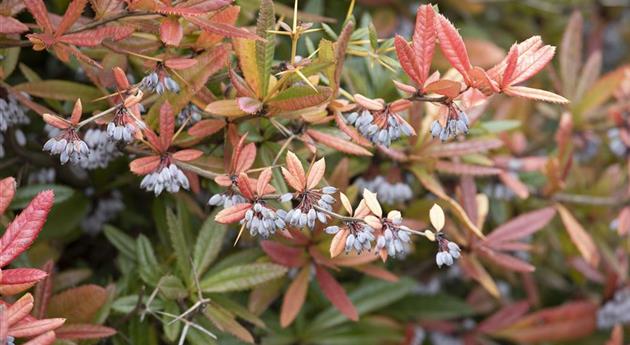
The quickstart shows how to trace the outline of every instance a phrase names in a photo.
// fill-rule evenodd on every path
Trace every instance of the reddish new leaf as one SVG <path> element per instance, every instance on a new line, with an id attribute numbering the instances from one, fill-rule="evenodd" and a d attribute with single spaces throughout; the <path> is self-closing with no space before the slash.
<path id="1" fill-rule="evenodd" d="M 492 262 L 497 265 L 501 266 L 509 270 L 520 272 L 531 272 L 535 271 L 535 267 L 527 262 L 510 255 L 502 253 L 498 251 L 483 247 L 479 247 L 478 252 L 481 256 Z"/>
<path id="2" fill-rule="evenodd" d="M 511 96 L 521 97 L 535 100 L 549 102 L 553 103 L 564 104 L 569 103 L 569 100 L 561 96 L 551 92 L 543 90 L 521 86 L 510 86 L 504 90 L 504 93 Z"/>
<path id="3" fill-rule="evenodd" d="M 8 177 L 0 180 L 0 216 L 4 213 L 10 204 L 15 194 L 16 188 L 16 180 L 12 177 Z"/>
<path id="4" fill-rule="evenodd" d="M 306 184 L 306 189 L 312 189 L 316 187 L 324 176 L 326 167 L 325 160 L 326 159 L 322 158 L 315 162 L 310 169 L 307 179 Z"/>
<path id="5" fill-rule="evenodd" d="M 264 252 L 275 262 L 284 266 L 291 267 L 299 267 L 303 265 L 305 260 L 304 259 L 303 250 L 296 248 L 287 246 L 283 244 L 273 241 L 266 240 L 261 242 L 261 246 Z"/>
<path id="6" fill-rule="evenodd" d="M 326 269 L 319 265 L 315 265 L 316 271 L 316 278 L 323 293 L 339 311 L 353 321 L 357 321 L 359 317 L 356 309 L 343 288 Z"/>
<path id="7" fill-rule="evenodd" d="M 331 135 L 323 132 L 312 129 L 307 129 L 306 134 L 322 144 L 343 152 L 355 155 L 366 156 L 372 156 L 371 152 L 360 146 L 336 136 Z"/>
<path id="8" fill-rule="evenodd" d="M 172 107 L 168 101 L 166 101 L 161 105 L 159 114 L 160 134 L 160 141 L 161 145 L 160 150 L 165 151 L 170 147 L 174 133 L 175 125 L 175 120 Z"/>
<path id="9" fill-rule="evenodd" d="M 195 149 L 184 149 L 186 150 L 182 150 L 175 152 L 172 156 L 172 158 L 176 160 L 185 162 L 190 161 L 196 160 L 197 159 L 203 155 L 203 151 L 202 151 Z"/>
<path id="10" fill-rule="evenodd" d="M 52 260 L 50 260 L 42 267 L 43 271 L 47 273 L 47 276 L 37 284 L 34 294 L 35 299 L 35 303 L 34 307 L 33 312 L 34 317 L 38 318 L 43 318 L 50 299 L 52 294 L 52 286 L 53 282 L 52 278 L 52 274 L 54 263 Z"/>
<path id="11" fill-rule="evenodd" d="M 46 277 L 47 273 L 43 271 L 38 269 L 24 268 L 18 268 L 14 269 L 7 269 L 2 271 L 2 275 L 0 278 L 0 285 L 4 285 L 27 284 L 34 283 Z"/>
<path id="12" fill-rule="evenodd" d="M 48 12 L 44 3 L 42 0 L 23 0 L 28 10 L 32 15 L 39 27 L 46 33 L 51 34 L 53 33 L 53 29 L 52 25 L 48 16 Z"/>
<path id="13" fill-rule="evenodd" d="M 470 84 L 469 72 L 472 68 L 469 59 L 467 51 L 462 38 L 451 22 L 442 15 L 438 15 L 438 19 L 436 24 L 437 34 L 441 51 L 452 67 L 456 69 L 464 78 L 467 84 Z"/>
<path id="14" fill-rule="evenodd" d="M 310 265 L 305 265 L 289 286 L 283 298 L 280 316 L 280 325 L 284 328 L 291 324 L 295 318 L 296 318 L 304 303 L 307 292 L 310 275 Z"/>
<path id="15" fill-rule="evenodd" d="M 484 242 L 486 245 L 491 246 L 504 242 L 515 241 L 530 235 L 540 230 L 548 224 L 555 215 L 556 211 L 553 207 L 548 207 L 523 214 L 516 217 L 498 227 L 487 236 Z"/>
<path id="16" fill-rule="evenodd" d="M 162 41 L 167 45 L 178 46 L 181 41 L 183 37 L 183 28 L 180 24 L 177 17 L 168 17 L 163 19 L 160 25 L 160 37 Z"/>
<path id="17" fill-rule="evenodd" d="M 62 36 L 57 41 L 78 46 L 91 47 L 100 45 L 106 38 L 115 41 L 121 40 L 133 34 L 134 28 L 130 26 L 125 26 L 117 25 L 115 26 L 111 25 L 109 26 L 105 26 L 92 30 L 88 30 Z"/>
<path id="18" fill-rule="evenodd" d="M 29 204 L 8 226 L 0 241 L 0 268 L 5 266 L 29 247 L 33 242 L 41 230 L 45 222 L 54 200 L 54 193 L 50 189 L 39 193 Z"/>
<path id="19" fill-rule="evenodd" d="M 177 70 L 181 70 L 193 67 L 197 64 L 197 60 L 192 58 L 173 58 L 164 61 L 164 65 L 169 68 Z"/>
<path id="20" fill-rule="evenodd" d="M 430 72 L 430 69 L 435 47 L 436 35 L 435 12 L 431 5 L 421 5 L 418 9 L 416 18 L 412 47 L 414 52 L 416 68 L 418 75 L 418 82 L 421 87 L 427 79 Z"/>
<path id="21" fill-rule="evenodd" d="M 488 333 L 512 324 L 526 314 L 530 307 L 528 301 L 521 301 L 506 306 L 499 310 L 491 316 L 480 323 L 477 328 L 478 332 Z"/>
<path id="22" fill-rule="evenodd" d="M 584 258 L 591 266 L 596 267 L 600 261 L 600 256 L 596 246 L 592 238 L 570 212 L 570 211 L 560 204 L 556 204 L 556 207 L 559 213 L 567 231 L 572 241 L 576 246 Z"/>
<path id="23" fill-rule="evenodd" d="M 65 323 L 65 319 L 61 318 L 51 318 L 53 319 L 48 319 L 29 321 L 24 321 L 20 322 L 14 326 L 9 330 L 9 335 L 15 337 L 32 337 L 55 329 L 59 327 Z"/>
<path id="24" fill-rule="evenodd" d="M 296 190 L 301 191 L 306 187 L 306 176 L 302 164 L 296 155 L 292 151 L 288 151 L 286 157 L 286 164 L 288 171 L 293 178 L 297 180 L 298 186 L 293 186 L 293 183 L 290 182 L 290 178 L 286 179 Z M 287 176 L 285 173 L 285 179 Z"/>
<path id="25" fill-rule="evenodd" d="M 235 156 L 237 159 L 234 165 L 234 172 L 237 174 L 244 172 L 251 168 L 255 160 L 256 156 L 256 147 L 254 143 L 251 143 L 246 145 L 240 150 L 239 154 Z"/>
<path id="26" fill-rule="evenodd" d="M 246 212 L 251 208 L 251 204 L 247 203 L 240 203 L 242 204 L 237 204 L 233 206 L 222 210 L 215 216 L 215 220 L 219 223 L 226 224 L 233 223 L 239 221 L 244 218 Z"/>
<path id="27" fill-rule="evenodd" d="M 0 15 L 0 34 L 18 34 L 29 30 L 27 26 L 16 19 L 11 17 Z"/>
<path id="28" fill-rule="evenodd" d="M 185 16 L 186 19 L 192 23 L 198 26 L 203 30 L 212 33 L 220 35 L 226 37 L 237 38 L 241 38 L 255 40 L 262 40 L 262 38 L 253 33 L 241 28 L 231 25 L 218 22 L 214 22 L 200 17 Z"/>
<path id="29" fill-rule="evenodd" d="M 78 20 L 82 13 L 87 3 L 87 0 L 72 0 L 68 6 L 65 13 L 55 31 L 55 36 L 59 37 L 64 33 Z"/>
<path id="30" fill-rule="evenodd" d="M 417 70 L 418 64 L 415 63 L 415 59 L 414 52 L 405 39 L 398 35 L 396 35 L 394 41 L 395 46 L 397 55 L 402 68 L 409 77 L 418 84 L 418 87 L 422 88 L 423 82 L 420 76 L 420 71 Z"/>
<path id="31" fill-rule="evenodd" d="M 225 121 L 221 120 L 207 119 L 209 120 L 203 120 L 193 125 L 187 132 L 192 136 L 200 138 L 206 137 L 214 134 L 218 132 L 225 127 L 226 123 Z"/>
<path id="32" fill-rule="evenodd" d="M 7 321 L 9 325 L 12 325 L 23 319 L 25 317 L 30 313 L 33 307 L 33 296 L 30 294 L 26 294 L 23 296 L 9 307 L 5 311 L 7 315 Z"/>
<path id="33" fill-rule="evenodd" d="M 159 167 L 161 160 L 159 156 L 155 155 L 153 156 L 143 157 L 133 160 L 129 165 L 130 171 L 138 175 L 145 175 L 150 173 L 154 171 Z"/>
<path id="34" fill-rule="evenodd" d="M 23 344 L 26 345 L 49 345 L 54 343 L 56 339 L 56 335 L 54 331 L 49 331 L 47 332 L 42 334 L 32 339 L 25 343 Z"/>
<path id="35" fill-rule="evenodd" d="M 82 339 L 97 339 L 109 337 L 114 335 L 117 333 L 115 329 L 108 327 L 100 325 L 86 324 L 68 324 L 61 327 L 55 331 L 59 339 L 81 340 Z"/>

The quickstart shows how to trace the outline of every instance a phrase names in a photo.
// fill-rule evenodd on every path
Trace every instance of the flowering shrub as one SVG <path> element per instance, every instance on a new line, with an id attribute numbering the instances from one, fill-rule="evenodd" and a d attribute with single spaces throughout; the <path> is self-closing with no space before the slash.
<path id="1" fill-rule="evenodd" d="M 373 17 L 353 0 L 330 5 L 347 13 L 336 19 L 313 13 L 321 2 L 287 5 L 269 0 L 249 1 L 70 0 L 48 4 L 41 0 L 0 3 L 0 172 L 17 176 L 23 191 L 12 204 L 17 180 L 9 178 L 1 181 L 0 211 L 25 208 L 11 223 L 0 217 L 3 236 L 0 242 L 0 345 L 28 337 L 27 344 L 50 344 L 57 338 L 69 343 L 108 337 L 113 344 L 213 343 L 316 344 L 392 343 L 477 344 L 500 341 L 531 343 L 609 338 L 609 344 L 621 344 L 628 313 L 628 236 L 630 226 L 625 159 L 630 146 L 629 117 L 630 70 L 623 65 L 600 77 L 604 55 L 596 39 L 587 61 L 582 65 L 583 19 L 578 11 L 571 15 L 561 41 L 556 72 L 553 61 L 557 49 L 530 31 L 505 51 L 489 41 L 463 37 L 446 15 L 452 8 L 415 3 L 415 18 L 396 35 L 374 9 Z M 581 225 L 614 217 L 612 232 L 593 231 Z M 612 156 L 600 152 L 600 127 L 604 127 Z M 44 241 L 7 268 L 29 246 L 42 229 Z M 29 62 L 28 58 L 52 64 L 53 71 Z M 9 297 L 34 287 L 19 299 Z M 43 265 L 41 270 L 20 267 Z"/>

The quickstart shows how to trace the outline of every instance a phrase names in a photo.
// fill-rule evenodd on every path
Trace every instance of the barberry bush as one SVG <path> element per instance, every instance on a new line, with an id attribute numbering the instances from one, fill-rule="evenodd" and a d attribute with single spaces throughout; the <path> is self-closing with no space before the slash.
<path id="1" fill-rule="evenodd" d="M 627 45 L 622 37 L 630 8 L 585 1 L 578 8 L 563 2 L 487 3 L 464 1 L 431 4 L 404 1 L 140 0 L 4 0 L 0 5 L 0 177 L 0 287 L 0 345 L 105 343 L 120 344 L 503 344 L 556 343 L 624 345 L 624 327 L 630 324 L 628 155 L 630 144 L 630 67 L 623 65 Z"/>

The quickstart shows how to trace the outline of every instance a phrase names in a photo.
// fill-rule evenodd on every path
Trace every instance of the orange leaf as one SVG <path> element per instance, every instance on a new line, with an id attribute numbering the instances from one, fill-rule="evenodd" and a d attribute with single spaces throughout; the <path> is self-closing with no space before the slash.
<path id="1" fill-rule="evenodd" d="M 240 203 L 228 208 L 222 210 L 215 216 L 215 220 L 219 223 L 226 224 L 233 223 L 239 221 L 244 218 L 246 212 L 251 208 L 251 204 L 247 203 Z"/>
<path id="2" fill-rule="evenodd" d="M 54 193 L 50 189 L 39 193 L 29 204 L 7 227 L 3 235 L 0 239 L 0 267 L 4 267 L 16 257 L 26 250 L 33 242 L 41 230 L 46 220 L 54 200 Z"/>
<path id="3" fill-rule="evenodd" d="M 17 338 L 20 337 L 32 337 L 55 329 L 59 327 L 65 323 L 65 319 L 61 318 L 54 318 L 52 319 L 47 319 L 31 321 L 24 322 L 20 322 L 9 330 L 9 335 Z"/>
<path id="4" fill-rule="evenodd" d="M 48 12 L 44 3 L 42 0 L 24 0 L 24 4 L 25 4 L 28 10 L 32 15 L 36 22 L 39 27 L 46 33 L 53 34 L 53 29 L 52 25 L 48 16 Z"/>
<path id="5" fill-rule="evenodd" d="M 209 120 L 203 120 L 198 122 L 191 127 L 187 132 L 192 136 L 200 138 L 206 137 L 214 134 L 218 132 L 225 127 L 226 123 L 222 120 L 207 119 Z"/>
<path id="6" fill-rule="evenodd" d="M 469 72 L 472 68 L 469 59 L 467 51 L 462 38 L 451 22 L 441 14 L 439 14 L 437 24 L 436 22 L 437 35 L 439 39 L 439 44 L 444 57 L 448 60 L 452 67 L 456 69 L 464 78 L 467 84 L 470 84 Z"/>
<path id="7" fill-rule="evenodd" d="M 436 34 L 435 11 L 431 5 L 422 5 L 418 7 L 416 18 L 414 33 L 412 39 L 412 46 L 414 53 L 416 68 L 417 73 L 418 71 L 418 82 L 421 87 L 424 84 L 429 74 L 435 48 Z"/>
<path id="8" fill-rule="evenodd" d="M 442 95 L 452 99 L 456 98 L 459 94 L 461 90 L 461 84 L 458 82 L 444 79 L 440 79 L 427 85 L 423 92 L 430 94 L 430 93 L 434 93 Z"/>
<path id="9" fill-rule="evenodd" d="M 280 316 L 280 325 L 285 328 L 292 323 L 297 316 L 304 303 L 308 287 L 310 275 L 310 265 L 305 265 L 289 286 L 283 298 Z"/>
<path id="10" fill-rule="evenodd" d="M 551 92 L 543 90 L 521 86 L 510 86 L 504 90 L 504 93 L 511 96 L 515 96 L 520 97 L 542 101 L 554 103 L 563 104 L 569 103 L 569 100 L 561 96 Z"/>
<path id="11" fill-rule="evenodd" d="M 133 160 L 129 165 L 130 171 L 138 175 L 145 175 L 150 173 L 156 170 L 160 164 L 161 160 L 160 156 L 155 155 L 153 156 L 143 157 Z"/>
<path id="12" fill-rule="evenodd" d="M 117 333 L 115 329 L 108 327 L 100 325 L 86 324 L 68 324 L 64 325 L 55 331 L 59 339 L 68 339 L 72 340 L 89 339 L 97 339 L 109 337 L 114 335 Z"/>
<path id="13" fill-rule="evenodd" d="M 266 194 L 266 189 L 267 189 L 272 177 L 272 172 L 270 166 L 262 171 L 258 178 L 256 188 L 256 193 L 260 196 Z"/>
<path id="14" fill-rule="evenodd" d="M 325 172 L 326 166 L 325 160 L 326 159 L 322 158 L 315 162 L 312 166 L 310 170 L 307 178 L 306 187 L 308 189 L 312 189 L 316 187 L 323 177 Z"/>
<path id="15" fill-rule="evenodd" d="M 304 263 L 304 258 L 303 251 L 300 249 L 288 246 L 274 241 L 265 240 L 261 242 L 261 247 L 266 254 L 275 262 L 284 266 L 291 267 L 301 267 Z"/>
<path id="16" fill-rule="evenodd" d="M 161 105 L 159 114 L 160 142 L 161 146 L 159 149 L 162 151 L 166 151 L 170 147 L 174 133 L 175 121 L 172 107 L 168 101 L 166 101 Z"/>
<path id="17" fill-rule="evenodd" d="M 18 268 L 14 269 L 9 269 L 3 270 L 2 275 L 0 278 L 0 284 L 12 285 L 21 284 L 29 284 L 37 282 L 46 277 L 47 273 L 39 269 L 25 268 Z"/>
<path id="18" fill-rule="evenodd" d="M 303 168 L 302 164 L 296 155 L 292 151 L 288 151 L 286 155 L 286 159 L 285 160 L 288 171 L 299 183 L 299 187 L 295 189 L 302 192 L 306 185 L 306 179 L 305 172 Z"/>
<path id="19" fill-rule="evenodd" d="M 56 339 L 56 335 L 54 331 L 49 331 L 47 332 L 42 334 L 32 339 L 25 343 L 23 344 L 26 345 L 49 345 L 54 343 Z"/>
<path id="20" fill-rule="evenodd" d="M 307 129 L 306 134 L 322 144 L 330 147 L 339 151 L 355 155 L 366 156 L 372 156 L 372 153 L 364 148 L 358 145 L 338 137 L 322 132 L 312 129 Z"/>
<path id="21" fill-rule="evenodd" d="M 65 32 L 78 20 L 82 13 L 88 0 L 72 0 L 69 4 L 67 9 L 62 18 L 60 23 L 57 26 L 55 32 L 55 36 L 61 36 Z"/>
<path id="22" fill-rule="evenodd" d="M 504 242 L 515 241 L 526 237 L 535 233 L 547 225 L 553 218 L 556 212 L 552 206 L 526 213 L 514 218 L 498 227 L 487 236 L 484 242 L 486 245 L 490 246 Z"/>
<path id="23" fill-rule="evenodd" d="M 163 19 L 160 25 L 160 37 L 162 41 L 167 45 L 178 46 L 181 41 L 183 37 L 183 28 L 180 24 L 177 17 L 168 17 Z"/>
<path id="24" fill-rule="evenodd" d="M 169 68 L 176 70 L 181 70 L 185 69 L 190 68 L 196 65 L 198 61 L 196 59 L 188 58 L 173 58 L 164 61 L 164 65 Z"/>
<path id="25" fill-rule="evenodd" d="M 358 313 L 342 286 L 341 286 L 327 270 L 319 265 L 315 265 L 316 271 L 316 278 L 324 294 L 339 311 L 353 321 L 357 321 L 359 317 Z"/>
<path id="26" fill-rule="evenodd" d="M 12 177 L 6 177 L 0 181 L 0 215 L 3 214 L 10 204 L 15 194 L 16 188 L 16 180 Z"/>
<path id="27" fill-rule="evenodd" d="M 570 212 L 570 211 L 560 204 L 555 204 L 556 207 L 571 239 L 578 249 L 584 258 L 591 266 L 596 267 L 600 261 L 600 256 L 596 246 L 592 238 Z"/>
<path id="28" fill-rule="evenodd" d="M 23 296 L 9 307 L 5 311 L 7 315 L 7 321 L 10 326 L 16 323 L 21 320 L 26 316 L 29 315 L 33 307 L 33 296 L 29 293 Z"/>
<path id="29" fill-rule="evenodd" d="M 106 303 L 108 295 L 107 291 L 103 287 L 90 284 L 69 289 L 53 296 L 50 300 L 46 314 L 47 317 L 63 317 L 67 319 L 69 323 L 82 323 L 91 322 L 94 316 L 102 306 Z"/>
<path id="30" fill-rule="evenodd" d="M 199 150 L 195 149 L 184 149 L 186 150 L 181 150 L 174 153 L 171 157 L 175 159 L 176 160 L 185 162 L 190 161 L 197 159 L 203 155 L 203 152 Z"/>

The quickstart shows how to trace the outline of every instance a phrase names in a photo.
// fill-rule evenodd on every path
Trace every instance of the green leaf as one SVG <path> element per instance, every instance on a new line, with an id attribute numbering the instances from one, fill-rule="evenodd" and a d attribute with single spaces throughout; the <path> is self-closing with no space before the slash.
<path id="1" fill-rule="evenodd" d="M 260 9 L 257 22 L 257 27 L 256 34 L 265 40 L 256 41 L 256 56 L 259 72 L 261 84 L 260 94 L 263 98 L 267 95 L 272 64 L 274 55 L 275 43 L 275 34 L 267 32 L 274 29 L 275 21 L 274 5 L 272 0 L 261 0 Z"/>
<path id="2" fill-rule="evenodd" d="M 317 86 L 317 91 L 309 86 L 300 85 L 289 88 L 279 93 L 267 103 L 271 106 L 285 111 L 298 110 L 322 104 L 332 96 L 332 91 L 329 87 Z"/>
<path id="3" fill-rule="evenodd" d="M 359 316 L 366 314 L 384 307 L 401 299 L 410 293 L 415 283 L 410 278 L 401 278 L 398 282 L 394 283 L 378 280 L 368 280 L 355 290 L 350 293 L 349 297 L 356 308 Z M 335 308 L 332 306 L 316 316 L 310 326 L 310 330 L 314 332 L 333 327 L 348 321 L 348 319 Z"/>
<path id="4" fill-rule="evenodd" d="M 40 184 L 36 185 L 32 185 L 21 187 L 17 190 L 10 206 L 12 210 L 25 208 L 31 200 L 39 193 L 45 190 L 52 190 L 55 196 L 54 203 L 57 204 L 64 202 L 74 195 L 74 190 L 69 187 L 61 185 Z"/>
<path id="5" fill-rule="evenodd" d="M 104 225 L 104 233 L 107 238 L 121 254 L 131 260 L 136 261 L 136 254 L 135 252 L 136 248 L 134 244 L 135 242 L 132 237 L 126 234 L 121 230 L 110 225 Z"/>
<path id="6" fill-rule="evenodd" d="M 40 234 L 39 239 L 62 238 L 66 240 L 71 240 L 74 235 L 80 235 L 79 225 L 89 210 L 89 199 L 82 194 L 76 193 L 66 201 L 54 205 L 50 212 L 47 220 Z M 72 232 L 78 230 L 74 233 Z"/>
<path id="7" fill-rule="evenodd" d="M 102 93 L 95 87 L 79 83 L 63 80 L 43 80 L 41 81 L 27 82 L 19 84 L 14 87 L 17 91 L 24 91 L 30 95 L 47 99 L 66 101 L 74 101 L 79 98 L 83 101 L 83 111 L 86 112 L 107 107 L 107 103 L 103 101 L 93 102 L 93 100 L 102 96 Z"/>
<path id="8" fill-rule="evenodd" d="M 490 133 L 498 133 L 515 129 L 521 126 L 521 120 L 495 120 L 491 121 L 481 122 L 481 127 Z"/>
<path id="9" fill-rule="evenodd" d="M 368 27 L 369 33 L 369 39 L 371 48 L 375 51 L 378 47 L 378 35 L 376 31 L 376 29 L 373 23 L 370 23 Z"/>
<path id="10" fill-rule="evenodd" d="M 136 241 L 136 250 L 139 274 L 143 281 L 148 284 L 155 286 L 160 278 L 161 274 L 159 264 L 157 260 L 151 243 L 147 237 L 141 234 Z"/>
<path id="11" fill-rule="evenodd" d="M 196 241 L 193 256 L 193 261 L 197 276 L 202 276 L 216 259 L 221 249 L 227 230 L 227 225 L 218 223 L 213 219 L 218 211 L 216 211 L 210 214 L 202 226 Z"/>
<path id="12" fill-rule="evenodd" d="M 11 48 L 6 48 L 0 49 L 0 56 L 4 57 L 0 62 L 0 68 L 2 71 L 2 75 L 3 79 L 8 78 L 14 71 L 17 64 L 20 53 L 20 47 L 13 47 Z"/>
<path id="13" fill-rule="evenodd" d="M 243 265 L 231 267 L 215 274 L 211 274 L 204 278 L 200 283 L 201 289 L 206 292 L 220 292 L 245 290 L 273 279 L 279 278 L 285 274 L 287 270 L 285 267 L 270 263 L 255 263 L 253 264 Z"/>
<path id="14" fill-rule="evenodd" d="M 184 277 L 188 278 L 190 277 L 189 250 L 184 236 L 181 218 L 176 217 L 171 209 L 167 209 L 166 216 L 170 239 L 176 258 L 177 265 Z"/>
<path id="15" fill-rule="evenodd" d="M 328 80 L 330 88 L 336 89 L 338 85 L 335 85 L 335 71 L 336 67 L 335 54 L 332 42 L 323 38 L 319 43 L 318 60 L 324 63 L 328 63 L 332 64 L 324 69 L 323 73 Z"/>
<path id="16" fill-rule="evenodd" d="M 170 342 L 174 342 L 178 338 L 181 328 L 182 322 L 170 322 L 174 319 L 166 316 L 162 316 L 162 321 L 164 334 Z M 175 301 L 166 301 L 164 305 L 164 311 L 170 314 L 175 315 L 180 315 L 180 309 Z"/>
<path id="17" fill-rule="evenodd" d="M 409 296 L 402 299 L 394 304 L 390 305 L 386 310 L 400 318 L 441 320 L 453 318 L 465 317 L 474 315 L 474 310 L 465 301 L 453 296 L 445 294 L 439 294 L 435 295 L 421 295 Z"/>
<path id="18" fill-rule="evenodd" d="M 134 294 L 135 295 L 129 295 L 123 296 L 115 300 L 112 305 L 112 310 L 122 314 L 126 314 L 131 312 L 138 304 L 138 300 L 139 296 Z M 159 299 L 153 299 L 150 305 L 151 310 L 163 310 L 163 302 Z M 142 302 L 145 304 L 148 297 L 146 295 Z"/>
<path id="19" fill-rule="evenodd" d="M 184 298 L 189 294 L 183 283 L 178 277 L 171 275 L 166 275 L 161 278 L 159 282 L 159 288 L 163 295 L 168 299 L 182 299 Z"/>
<path id="20" fill-rule="evenodd" d="M 240 318 L 261 328 L 265 328 L 265 322 L 246 308 L 245 307 L 230 299 L 223 294 L 214 294 L 210 297 L 213 301 Z"/>
<path id="21" fill-rule="evenodd" d="M 324 31 L 328 36 L 334 40 L 337 40 L 338 36 L 334 30 L 327 24 L 325 23 L 321 23 L 321 25 Z"/>
<path id="22" fill-rule="evenodd" d="M 230 255 L 225 258 L 212 267 L 206 275 L 214 274 L 233 266 L 242 265 L 250 263 L 254 261 L 264 254 L 260 248 L 252 248 L 250 249 L 237 251 L 237 252 Z"/>

